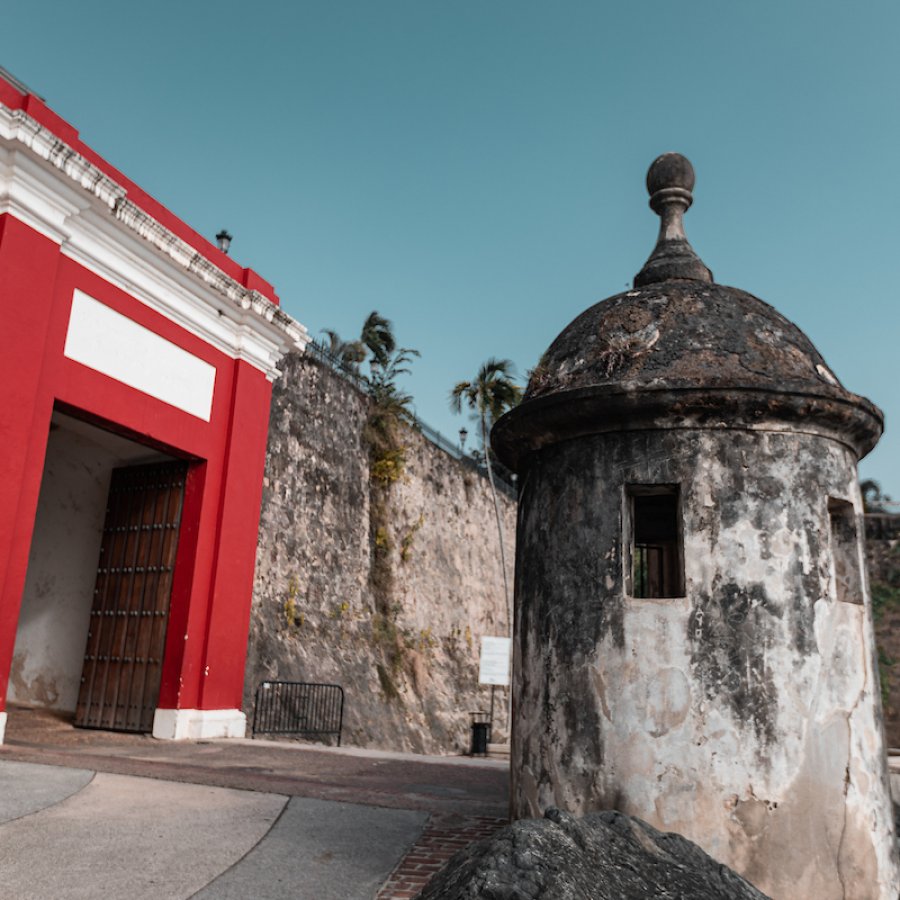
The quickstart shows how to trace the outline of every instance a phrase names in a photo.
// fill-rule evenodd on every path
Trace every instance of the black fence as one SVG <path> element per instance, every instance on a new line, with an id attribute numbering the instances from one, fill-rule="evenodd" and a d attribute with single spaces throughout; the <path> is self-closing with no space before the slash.
<path id="1" fill-rule="evenodd" d="M 878 540 L 888 541 L 900 539 L 900 514 L 882 513 L 867 513 L 864 518 L 866 538 L 871 541 Z"/>
<path id="2" fill-rule="evenodd" d="M 342 375 L 361 391 L 367 392 L 367 382 L 357 367 L 345 362 L 333 354 L 325 343 L 320 339 L 312 338 L 306 346 L 306 352 L 311 354 L 337 372 Z"/>
<path id="3" fill-rule="evenodd" d="M 481 476 L 487 478 L 488 473 L 484 460 L 465 453 L 462 448 L 428 425 L 416 416 L 411 415 L 412 425 L 430 442 Z M 346 363 L 331 353 L 327 345 L 318 339 L 313 338 L 305 350 L 348 380 L 358 389 L 364 392 L 368 392 L 368 382 L 356 367 Z M 515 475 L 496 460 L 492 460 L 492 471 L 497 489 L 513 499 L 517 498 Z"/>
<path id="4" fill-rule="evenodd" d="M 341 742 L 344 696 L 343 690 L 339 685 L 277 681 L 264 681 L 257 687 L 251 735 L 268 734 L 292 735 L 315 738 L 335 736 L 339 747 Z"/>

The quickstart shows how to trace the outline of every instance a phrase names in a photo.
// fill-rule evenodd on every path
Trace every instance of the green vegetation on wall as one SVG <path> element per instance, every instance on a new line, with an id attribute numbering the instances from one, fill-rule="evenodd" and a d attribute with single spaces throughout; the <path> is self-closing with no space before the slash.
<path id="1" fill-rule="evenodd" d="M 403 667 L 405 643 L 396 625 L 397 608 L 394 598 L 393 542 L 391 536 L 391 488 L 402 477 L 406 461 L 405 429 L 415 426 L 411 410 L 412 397 L 397 386 L 397 377 L 409 372 L 409 365 L 419 354 L 414 350 L 397 346 L 390 321 L 373 311 L 366 319 L 358 341 L 345 342 L 334 332 L 328 332 L 333 354 L 357 371 L 368 355 L 370 373 L 364 380 L 370 399 L 370 406 L 363 434 L 369 457 L 369 514 L 370 558 L 369 585 L 373 599 L 372 635 L 384 658 L 375 666 L 383 695 L 390 700 L 402 700 L 396 683 Z M 408 554 L 409 548 L 405 540 L 400 554 Z"/>
<path id="2" fill-rule="evenodd" d="M 873 577 L 871 588 L 873 614 L 877 631 L 879 623 L 885 615 L 900 609 L 900 545 L 892 547 L 884 571 L 880 573 L 880 577 Z M 890 683 L 892 671 L 899 661 L 888 654 L 884 647 L 879 645 L 877 654 L 883 704 L 887 706 L 890 696 Z"/>

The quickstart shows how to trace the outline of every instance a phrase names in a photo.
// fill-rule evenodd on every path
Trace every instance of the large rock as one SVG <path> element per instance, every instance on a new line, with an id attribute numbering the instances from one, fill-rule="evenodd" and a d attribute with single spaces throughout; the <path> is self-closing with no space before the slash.
<path id="1" fill-rule="evenodd" d="M 766 900 L 766 896 L 730 869 L 716 862 L 695 844 L 675 833 L 662 833 L 642 821 L 614 811 L 595 812 L 578 819 L 556 809 L 548 809 L 544 819 L 519 820 L 490 838 L 476 843 L 458 853 L 419 895 L 419 900 L 567 900 L 647 900 L 653 898 L 696 900 Z"/>

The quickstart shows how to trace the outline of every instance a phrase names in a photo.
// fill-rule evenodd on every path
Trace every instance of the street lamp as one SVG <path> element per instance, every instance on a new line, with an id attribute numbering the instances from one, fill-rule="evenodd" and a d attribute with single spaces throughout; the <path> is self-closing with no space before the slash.
<path id="1" fill-rule="evenodd" d="M 226 229 L 222 229 L 219 233 L 216 234 L 217 248 L 227 255 L 228 254 L 232 236 Z"/>
<path id="2" fill-rule="evenodd" d="M 465 452 L 465 445 L 468 434 L 467 428 L 463 427 L 459 429 L 460 446 L 463 453 Z"/>

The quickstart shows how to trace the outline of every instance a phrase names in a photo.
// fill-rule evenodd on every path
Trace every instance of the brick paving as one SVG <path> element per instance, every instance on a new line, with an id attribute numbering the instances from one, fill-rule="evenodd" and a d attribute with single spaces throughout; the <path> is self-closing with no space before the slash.
<path id="1" fill-rule="evenodd" d="M 507 824 L 507 819 L 484 816 L 465 816 L 438 813 L 430 817 L 419 839 L 398 864 L 376 896 L 376 900 L 412 900 L 455 853 L 475 841 L 491 836 Z"/>

